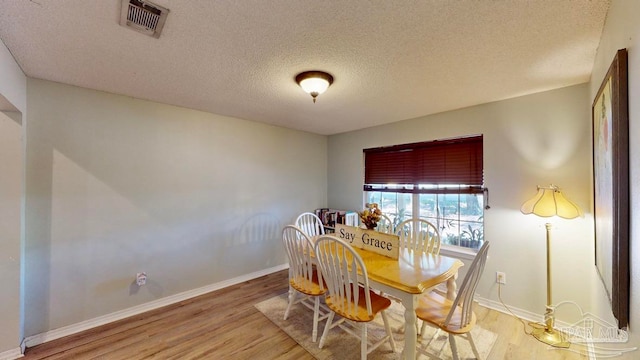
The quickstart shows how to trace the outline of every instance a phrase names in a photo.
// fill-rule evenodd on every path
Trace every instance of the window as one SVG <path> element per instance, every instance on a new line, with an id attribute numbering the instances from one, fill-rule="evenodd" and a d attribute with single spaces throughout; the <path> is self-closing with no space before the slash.
<path id="1" fill-rule="evenodd" d="M 442 244 L 475 249 L 480 249 L 484 239 L 483 227 L 485 191 L 483 179 L 483 136 L 468 137 L 368 149 L 364 149 L 365 165 L 365 175 L 364 188 L 366 201 L 378 203 L 383 213 L 387 214 L 397 226 L 402 220 L 414 217 L 424 218 L 439 228 Z"/>

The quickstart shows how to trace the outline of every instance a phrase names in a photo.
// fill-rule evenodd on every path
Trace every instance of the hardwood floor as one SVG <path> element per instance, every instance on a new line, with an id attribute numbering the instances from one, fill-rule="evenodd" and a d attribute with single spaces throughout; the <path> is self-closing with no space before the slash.
<path id="1" fill-rule="evenodd" d="M 287 291 L 287 271 L 281 271 L 263 277 L 142 314 L 27 349 L 24 360 L 53 359 L 107 359 L 112 360 L 129 359 L 288 359 L 303 360 L 314 358 L 257 310 L 254 304 Z M 479 306 L 475 306 L 478 322 L 481 326 L 498 334 L 498 339 L 487 359 L 587 359 L 570 351 L 551 351 L 532 337 L 524 334 L 522 324 L 513 317 Z"/>
<path id="2" fill-rule="evenodd" d="M 488 330 L 492 331 L 498 334 L 498 339 L 494 345 L 489 355 L 488 360 L 495 359 L 504 359 L 523 360 L 530 359 L 561 360 L 588 359 L 588 356 L 580 354 L 583 349 L 574 345 L 569 350 L 552 348 L 547 345 L 540 342 L 532 336 L 525 333 L 524 326 L 522 322 L 512 316 L 481 306 L 476 305 L 474 308 L 477 318 L 477 324 Z M 527 325 L 527 331 L 531 332 L 531 327 Z"/>

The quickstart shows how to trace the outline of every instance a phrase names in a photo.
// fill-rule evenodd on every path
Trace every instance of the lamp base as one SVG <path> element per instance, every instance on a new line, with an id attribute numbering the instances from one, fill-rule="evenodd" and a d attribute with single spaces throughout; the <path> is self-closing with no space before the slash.
<path id="1" fill-rule="evenodd" d="M 567 348 L 570 346 L 570 342 L 567 340 L 567 335 L 553 328 L 548 328 L 544 325 L 537 323 L 531 323 L 534 328 L 532 334 L 536 339 L 548 345 L 561 348 Z"/>

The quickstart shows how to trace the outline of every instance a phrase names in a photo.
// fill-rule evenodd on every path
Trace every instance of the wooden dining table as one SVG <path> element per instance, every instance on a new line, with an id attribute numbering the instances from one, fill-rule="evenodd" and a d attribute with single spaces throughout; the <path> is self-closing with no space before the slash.
<path id="1" fill-rule="evenodd" d="M 457 288 L 456 281 L 459 267 L 465 265 L 458 259 L 441 255 L 427 254 L 406 249 L 399 249 L 399 259 L 394 259 L 377 253 L 354 247 L 355 251 L 360 255 L 364 262 L 371 287 L 400 300 L 405 308 L 404 318 L 405 322 L 404 330 L 405 344 L 402 356 L 403 359 L 415 359 L 417 336 L 415 311 L 421 294 L 432 289 L 438 285 L 446 282 L 447 288 L 447 298 L 454 300 Z"/>
<path id="2" fill-rule="evenodd" d="M 454 299 L 456 295 L 456 280 L 459 268 L 464 265 L 460 260 L 442 255 L 436 255 L 404 249 L 400 249 L 399 256 L 397 260 L 369 251 L 355 248 L 364 261 L 371 287 L 390 295 L 401 300 L 405 310 L 404 316 L 405 322 L 404 336 L 405 342 L 402 359 L 416 359 L 416 347 L 417 337 L 415 312 L 420 294 L 432 289 L 439 284 L 446 282 L 447 286 L 447 298 Z"/>

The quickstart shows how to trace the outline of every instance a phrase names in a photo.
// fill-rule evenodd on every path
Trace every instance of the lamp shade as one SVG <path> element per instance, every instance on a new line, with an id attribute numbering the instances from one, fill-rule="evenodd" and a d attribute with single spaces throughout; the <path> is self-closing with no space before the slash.
<path id="1" fill-rule="evenodd" d="M 297 75 L 295 80 L 304 91 L 312 96 L 314 103 L 317 96 L 325 92 L 332 83 L 333 81 L 333 76 L 325 72 L 319 71 L 307 71 Z"/>
<path id="2" fill-rule="evenodd" d="M 321 94 L 325 92 L 329 86 L 329 82 L 322 78 L 308 78 L 301 81 L 300 85 L 304 91 L 310 94 L 313 93 Z"/>
<path id="3" fill-rule="evenodd" d="M 533 198 L 525 202 L 521 208 L 521 212 L 525 214 L 534 214 L 543 217 L 547 217 L 558 216 L 567 219 L 572 219 L 582 215 L 581 209 L 576 204 L 565 198 L 558 187 L 554 185 L 551 185 L 547 187 L 538 186 L 538 192 Z"/>

